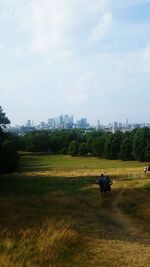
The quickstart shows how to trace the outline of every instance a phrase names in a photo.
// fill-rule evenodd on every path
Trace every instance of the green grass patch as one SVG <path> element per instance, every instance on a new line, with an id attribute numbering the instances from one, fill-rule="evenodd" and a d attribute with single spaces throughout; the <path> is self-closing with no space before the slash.
<path id="1" fill-rule="evenodd" d="M 40 176 L 36 177 L 31 175 L 32 176 L 28 176 L 6 175 L 0 179 L 0 196 L 17 196 L 19 195 L 24 196 L 31 195 L 35 196 L 40 194 L 43 195 L 48 194 L 59 191 L 63 191 L 64 193 L 71 194 L 78 194 L 81 192 L 83 193 L 85 185 L 87 185 L 95 183 L 95 180 L 91 177 L 86 177 L 86 179 L 82 177 L 74 177 L 76 178 L 68 177 L 48 177 Z"/>
<path id="2" fill-rule="evenodd" d="M 149 190 L 150 190 L 150 181 L 148 184 L 147 182 L 144 186 L 144 189 Z"/>
<path id="3" fill-rule="evenodd" d="M 143 168 L 143 163 L 136 161 L 129 161 L 113 160 L 101 159 L 93 157 L 75 157 L 60 155 L 49 155 L 47 156 L 22 156 L 20 159 L 20 165 L 19 170 L 21 171 L 48 170 L 70 170 L 75 169 L 73 170 L 80 169 L 103 169 L 105 170 L 123 168 L 121 169 L 130 168 L 134 168 L 139 167 Z"/>

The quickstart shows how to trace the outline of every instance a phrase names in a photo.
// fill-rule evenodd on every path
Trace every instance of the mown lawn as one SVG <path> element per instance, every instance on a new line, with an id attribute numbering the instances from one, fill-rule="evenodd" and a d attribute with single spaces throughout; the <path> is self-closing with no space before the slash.
<path id="1" fill-rule="evenodd" d="M 143 168 L 145 165 L 144 163 L 136 161 L 131 161 L 111 160 L 101 159 L 94 157 L 74 157 L 61 155 L 45 156 L 47 155 L 43 156 L 25 156 L 20 158 L 20 166 L 19 170 L 27 170 L 25 171 L 32 170 L 65 170 L 86 169 L 106 169 L 104 170 L 123 168 L 121 169 L 131 168 L 135 168 L 140 167 L 143 172 Z"/>

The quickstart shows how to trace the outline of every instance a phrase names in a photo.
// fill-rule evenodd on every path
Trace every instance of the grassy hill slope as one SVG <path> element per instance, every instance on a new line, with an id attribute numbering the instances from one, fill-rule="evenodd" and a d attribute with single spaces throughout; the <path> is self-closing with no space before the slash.
<path id="1" fill-rule="evenodd" d="M 9 267 L 38 266 L 43 267 L 74 267 L 81 266 L 94 267 L 98 266 L 107 267 L 118 267 L 122 266 L 131 267 L 150 267 L 150 225 L 150 175 L 143 175 L 143 163 L 133 162 L 110 161 L 91 158 L 74 158 L 62 156 L 30 157 L 28 156 L 21 159 L 20 167 L 17 173 L 1 176 L 0 182 L 0 266 Z M 95 182 L 96 177 L 102 172 L 107 172 L 113 180 L 113 185 L 111 194 L 101 198 L 98 186 Z"/>

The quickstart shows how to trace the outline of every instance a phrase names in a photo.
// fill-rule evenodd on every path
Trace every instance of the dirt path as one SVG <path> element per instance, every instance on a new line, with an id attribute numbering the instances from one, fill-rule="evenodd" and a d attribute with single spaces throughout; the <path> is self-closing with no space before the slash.
<path id="1" fill-rule="evenodd" d="M 144 231 L 143 227 L 137 223 L 128 215 L 124 213 L 122 209 L 118 205 L 124 196 L 124 188 L 120 191 L 115 189 L 111 196 L 108 196 L 100 199 L 99 208 L 94 217 L 93 213 L 93 227 L 95 223 L 95 228 L 93 228 L 93 239 L 91 243 L 92 252 L 94 256 L 89 266 L 116 267 L 124 267 L 122 266 L 131 267 L 150 267 L 150 236 L 148 232 Z"/>
<path id="2" fill-rule="evenodd" d="M 126 233 L 127 237 L 128 235 L 128 240 L 137 241 L 141 242 L 148 243 L 150 244 L 150 237 L 149 233 L 145 232 L 143 228 L 143 227 L 138 224 L 135 224 L 132 219 L 132 218 L 125 214 L 118 206 L 123 197 L 124 190 L 121 190 L 116 197 L 113 203 L 112 210 L 112 215 L 118 223 L 118 224 L 123 226 L 119 229 L 123 229 L 123 233 L 120 232 L 120 234 L 122 234 Z"/>

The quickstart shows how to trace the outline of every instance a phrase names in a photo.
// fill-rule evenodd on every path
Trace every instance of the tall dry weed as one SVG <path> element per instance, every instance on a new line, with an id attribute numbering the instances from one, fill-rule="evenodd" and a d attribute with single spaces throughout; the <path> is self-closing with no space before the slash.
<path id="1" fill-rule="evenodd" d="M 77 254 L 82 245 L 82 241 L 78 234 L 73 230 L 71 229 L 70 225 L 62 221 L 60 223 L 47 220 L 41 227 L 35 229 L 31 229 L 21 230 L 16 238 L 9 233 L 7 235 L 4 239 L 1 239 L 0 266 L 7 267 L 18 266 L 59 266 L 62 262 L 66 263 L 70 261 L 70 257 L 73 259 Z"/>

